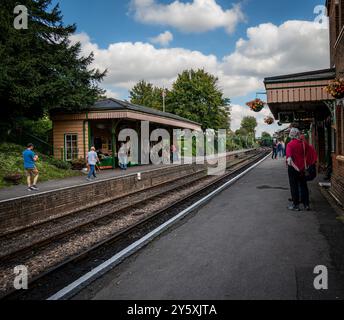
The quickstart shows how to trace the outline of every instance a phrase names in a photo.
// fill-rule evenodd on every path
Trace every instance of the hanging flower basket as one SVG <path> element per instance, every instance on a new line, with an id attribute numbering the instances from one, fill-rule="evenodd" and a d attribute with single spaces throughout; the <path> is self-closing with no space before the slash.
<path id="1" fill-rule="evenodd" d="M 344 98 L 344 79 L 336 79 L 330 83 L 326 88 L 326 91 L 336 99 L 340 99 Z"/>
<path id="2" fill-rule="evenodd" d="M 265 107 L 266 103 L 262 101 L 263 100 L 257 98 L 257 99 L 254 100 L 249 102 L 246 104 L 251 110 L 255 112 L 259 112 Z"/>
<path id="3" fill-rule="evenodd" d="M 272 125 L 275 121 L 273 117 L 271 116 L 269 116 L 265 118 L 264 121 L 267 125 Z"/>

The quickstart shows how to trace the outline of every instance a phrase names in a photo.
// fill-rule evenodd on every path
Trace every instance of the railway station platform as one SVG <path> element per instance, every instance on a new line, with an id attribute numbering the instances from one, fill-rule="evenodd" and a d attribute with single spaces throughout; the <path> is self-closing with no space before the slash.
<path id="1" fill-rule="evenodd" d="M 288 300 L 301 299 L 344 299 L 344 226 L 342 217 L 329 204 L 320 191 L 317 181 L 310 183 L 312 212 L 290 212 L 287 207 L 290 194 L 285 161 L 268 159 L 233 185 L 214 198 L 206 205 L 180 222 L 144 248 L 79 293 L 74 299 L 136 300 L 175 299 L 181 300 L 278 299 Z M 326 266 L 329 275 L 328 290 L 319 291 L 314 288 L 314 281 L 317 275 L 313 270 L 318 266 Z"/>
<path id="2" fill-rule="evenodd" d="M 62 188 L 66 188 L 85 185 L 89 184 L 90 182 L 86 180 L 87 175 L 79 175 L 81 176 L 69 177 L 64 179 L 54 180 L 43 182 L 38 182 L 39 191 L 28 191 L 26 185 L 20 185 L 14 186 L 7 188 L 0 189 L 0 201 L 14 198 L 18 198 L 33 195 L 38 195 L 47 192 L 57 190 Z M 97 179 L 93 181 L 100 181 L 117 177 L 121 177 L 141 172 L 141 173 L 149 171 L 153 169 L 157 169 L 163 167 L 163 165 L 155 166 L 149 165 L 144 166 L 140 166 L 128 168 L 126 171 L 121 171 L 120 169 L 110 170 L 101 170 L 97 175 Z"/>
<path id="3" fill-rule="evenodd" d="M 87 175 L 83 175 L 79 176 L 71 177 L 68 178 L 43 182 L 38 182 L 39 191 L 28 191 L 26 185 L 19 185 L 6 188 L 0 189 L 0 201 L 17 198 L 30 196 L 31 195 L 37 195 L 48 192 L 65 188 L 67 188 L 86 185 L 90 183 L 86 179 Z M 110 170 L 102 170 L 97 174 L 98 178 L 94 181 L 100 181 L 114 178 L 118 177 L 122 177 L 138 173 L 139 172 L 143 173 L 162 168 L 169 166 L 161 164 L 162 165 L 150 165 L 138 166 L 129 168 L 125 171 L 121 171 L 120 169 Z M 242 153 L 246 150 L 237 150 L 239 151 L 228 152 L 227 155 L 233 155 Z M 254 149 L 251 149 L 245 151 L 249 151 Z"/>

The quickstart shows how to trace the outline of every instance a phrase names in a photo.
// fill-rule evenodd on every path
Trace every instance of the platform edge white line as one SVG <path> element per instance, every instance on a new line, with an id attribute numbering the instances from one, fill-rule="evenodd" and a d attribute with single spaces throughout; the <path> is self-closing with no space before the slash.
<path id="1" fill-rule="evenodd" d="M 135 253 L 141 248 L 146 245 L 159 235 L 196 208 L 235 182 L 258 166 L 272 155 L 270 153 L 258 162 L 221 186 L 209 194 L 181 212 L 152 231 L 115 255 L 83 276 L 78 279 L 48 298 L 49 301 L 60 300 L 69 295 L 87 282 L 94 280 L 95 277 L 106 270 L 113 268 L 124 259 Z"/>

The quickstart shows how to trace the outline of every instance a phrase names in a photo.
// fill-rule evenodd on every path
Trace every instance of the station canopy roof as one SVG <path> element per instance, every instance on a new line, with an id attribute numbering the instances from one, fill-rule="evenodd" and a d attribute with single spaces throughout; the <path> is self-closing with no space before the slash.
<path id="1" fill-rule="evenodd" d="M 175 127 L 187 128 L 194 130 L 201 130 L 201 125 L 198 123 L 173 114 L 146 107 L 133 104 L 126 101 L 110 98 L 98 101 L 94 105 L 76 112 L 58 108 L 51 111 L 52 120 L 58 121 L 71 120 L 95 120 L 118 119 L 126 119 L 136 121 L 148 121 Z"/>
<path id="2" fill-rule="evenodd" d="M 334 100 L 334 99 L 325 89 L 331 80 L 334 80 L 336 75 L 335 69 L 324 69 L 315 71 L 264 78 L 264 82 L 267 93 L 267 102 L 270 109 L 276 119 L 279 119 L 280 113 L 290 112 L 303 113 L 307 113 L 309 117 L 317 115 L 320 116 L 326 116 L 328 109 L 324 102 Z"/>
<path id="3" fill-rule="evenodd" d="M 96 102 L 92 107 L 88 108 L 91 111 L 108 110 L 106 111 L 113 110 L 128 110 L 137 112 L 141 112 L 154 115 L 173 119 L 187 122 L 199 125 L 199 123 L 191 121 L 182 117 L 169 113 L 146 107 L 137 105 L 124 101 L 116 99 L 111 98 Z"/>

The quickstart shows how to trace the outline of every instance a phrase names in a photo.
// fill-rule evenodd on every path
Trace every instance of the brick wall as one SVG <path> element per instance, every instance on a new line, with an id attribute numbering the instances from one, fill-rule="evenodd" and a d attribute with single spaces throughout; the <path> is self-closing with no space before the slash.
<path id="1" fill-rule="evenodd" d="M 173 166 L 147 171 L 142 173 L 142 180 L 138 181 L 136 174 L 124 177 L 120 177 L 69 188 L 44 193 L 0 202 L 0 234 L 20 229 L 88 208 L 117 199 L 134 192 L 139 192 L 150 187 L 157 186 L 166 182 L 185 177 L 193 173 L 198 173 L 199 178 L 208 174 L 206 165 L 194 165 Z M 227 157 L 227 164 L 237 156 L 233 154 Z M 240 158 L 250 151 L 239 153 Z"/>
<path id="2" fill-rule="evenodd" d="M 331 66 L 335 66 L 338 79 L 344 77 L 344 4 L 344 0 L 339 1 L 330 1 L 330 6 L 328 10 L 330 21 L 330 42 L 331 62 Z M 344 206 L 344 130 L 343 126 L 344 122 L 344 108 L 343 104 L 336 109 L 341 108 L 340 110 L 337 110 L 336 135 L 337 146 L 336 147 L 336 153 L 332 155 L 333 172 L 332 177 L 332 183 L 331 192 Z"/>
<path id="3" fill-rule="evenodd" d="M 344 77 L 344 59 L 343 61 L 344 39 L 343 31 L 344 23 L 344 0 L 339 0 L 337 5 L 336 2 L 338 1 L 331 1 L 328 10 L 329 17 L 330 35 L 330 47 L 331 67 L 336 66 L 337 72 L 337 76 Z"/>
<path id="4" fill-rule="evenodd" d="M 340 201 L 343 206 L 344 204 L 344 157 L 340 159 L 340 156 L 334 154 L 333 159 L 333 167 L 332 184 L 331 191 L 336 198 Z"/>
<path id="5" fill-rule="evenodd" d="M 333 156 L 332 162 L 333 162 L 332 186 L 331 190 L 335 197 L 344 205 L 344 102 L 342 102 L 337 106 L 336 119 L 336 135 L 337 141 L 336 152 Z"/>
<path id="6" fill-rule="evenodd" d="M 337 77 L 340 78 L 344 78 L 344 31 L 338 43 L 335 48 L 334 59 L 336 67 Z"/>

